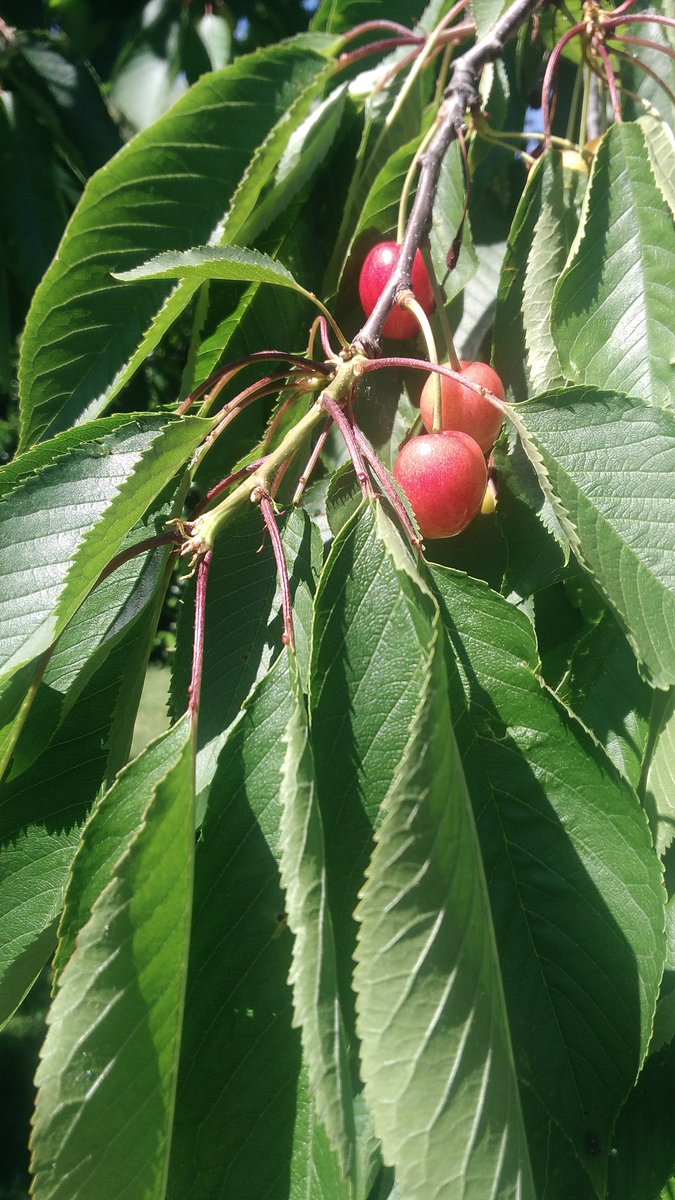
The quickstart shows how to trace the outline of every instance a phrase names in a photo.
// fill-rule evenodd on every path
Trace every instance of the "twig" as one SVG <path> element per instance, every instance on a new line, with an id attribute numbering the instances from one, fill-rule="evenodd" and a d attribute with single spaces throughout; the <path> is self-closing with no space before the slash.
<path id="1" fill-rule="evenodd" d="M 413 264 L 416 253 L 431 228 L 432 210 L 443 158 L 464 123 L 467 110 L 480 105 L 479 84 L 481 74 L 485 66 L 499 57 L 507 41 L 514 36 L 537 7 L 539 0 L 517 0 L 497 22 L 491 32 L 458 58 L 455 62 L 445 100 L 438 114 L 436 134 L 422 158 L 418 185 L 400 255 L 396 266 L 374 309 L 354 340 L 354 347 L 370 358 L 380 354 L 382 330 L 387 316 L 400 293 L 411 289 Z"/>

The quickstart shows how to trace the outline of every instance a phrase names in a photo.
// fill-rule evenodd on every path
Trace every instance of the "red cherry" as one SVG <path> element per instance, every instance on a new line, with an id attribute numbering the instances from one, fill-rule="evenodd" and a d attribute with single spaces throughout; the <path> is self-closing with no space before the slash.
<path id="1" fill-rule="evenodd" d="M 359 294 L 365 314 L 370 315 L 398 262 L 401 249 L 400 244 L 392 241 L 377 244 L 367 256 L 362 267 L 359 282 Z M 427 315 L 435 309 L 435 302 L 432 285 L 422 255 L 418 249 L 413 262 L 412 277 L 412 291 Z M 413 337 L 419 328 L 415 316 L 397 304 L 388 316 L 383 329 L 384 335 L 393 339 L 402 340 Z"/>
<path id="2" fill-rule="evenodd" d="M 457 430 L 468 434 L 474 438 L 484 452 L 489 451 L 498 436 L 503 423 L 503 416 L 489 401 L 456 380 L 440 375 L 442 392 L 442 430 Z M 500 377 L 488 364 L 461 360 L 461 373 L 473 382 L 487 388 L 501 400 L 505 400 L 505 392 Z M 424 385 L 420 400 L 420 412 L 424 426 L 430 433 L 433 428 L 435 385 L 434 376 L 430 375 Z"/>
<path id="3" fill-rule="evenodd" d="M 429 539 L 448 537 L 460 533 L 480 511 L 487 484 L 487 469 L 482 451 L 473 438 L 463 432 L 449 431 L 414 437 L 403 446 L 395 466 L 394 475 L 410 501 L 423 537 Z"/>

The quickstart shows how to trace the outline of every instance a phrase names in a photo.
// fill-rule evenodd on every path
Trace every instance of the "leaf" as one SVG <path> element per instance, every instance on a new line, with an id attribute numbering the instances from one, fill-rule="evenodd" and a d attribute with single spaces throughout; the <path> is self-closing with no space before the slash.
<path id="1" fill-rule="evenodd" d="M 661 856 L 670 845 L 675 835 L 675 692 L 671 691 L 662 704 L 657 729 L 656 737 L 648 770 L 645 788 L 645 802 L 654 834 L 656 849 Z"/>
<path id="2" fill-rule="evenodd" d="M 102 166 L 121 148 L 122 140 L 96 79 L 88 64 L 74 54 L 65 37 L 37 30 L 19 30 L 16 34 L 4 72 L 45 124 L 55 142 L 65 151 L 70 162 L 85 178 Z"/>
<path id="3" fill-rule="evenodd" d="M 488 35 L 506 7 L 504 0 L 472 0 L 471 7 L 471 13 L 476 23 L 477 37 L 482 38 Z"/>
<path id="4" fill-rule="evenodd" d="M 285 735 L 286 751 L 281 784 L 280 867 L 281 880 L 286 896 L 286 917 L 294 939 L 290 977 L 294 998 L 294 1024 L 301 1029 L 303 1049 L 317 1115 L 337 1152 L 345 1177 L 353 1173 L 355 1132 L 347 1037 L 340 1009 L 333 932 L 328 904 L 323 827 L 317 801 L 313 759 L 304 701 L 295 660 L 290 660 L 294 707 Z"/>
<path id="5" fill-rule="evenodd" d="M 640 117 L 638 123 L 643 132 L 649 156 L 649 161 L 657 183 L 675 218 L 675 134 L 667 123 L 653 114 Z"/>
<path id="6" fill-rule="evenodd" d="M 563 383 L 551 330 L 550 307 L 554 286 L 564 266 L 577 226 L 577 212 L 558 153 L 550 149 L 535 165 L 530 173 L 513 222 L 500 278 L 495 325 L 494 361 L 496 369 L 515 398 L 520 401 L 536 391 Z"/>
<path id="7" fill-rule="evenodd" d="M 0 99 L 0 166 L 3 178 L 13 182 L 0 190 L 0 216 L 8 268 L 27 301 L 53 256 L 68 214 L 57 188 L 55 161 L 49 136 L 22 97 L 8 90 L 3 90 Z"/>
<path id="8" fill-rule="evenodd" d="M 58 919 L 71 862 L 76 850 L 82 823 L 102 784 L 106 787 L 127 757 L 148 656 L 163 596 L 161 588 L 134 598 L 135 585 L 152 584 L 154 566 L 143 570 L 138 559 L 115 572 L 101 589 L 102 595 L 89 596 L 73 620 L 66 636 L 72 635 L 62 657 L 53 656 L 48 682 L 42 684 L 51 692 L 64 688 L 59 716 L 54 718 L 52 702 L 46 705 L 53 724 L 36 748 L 32 720 L 46 720 L 45 708 L 40 706 L 41 691 L 22 736 L 29 739 L 30 753 L 25 752 L 20 739 L 16 754 L 17 766 L 12 778 L 1 786 L 0 797 L 0 1023 L 12 1014 L 53 950 Z M 101 598 L 110 604 L 107 645 L 94 653 L 92 665 L 86 665 L 87 635 L 101 633 Z M 137 614 L 117 638 L 113 634 L 114 620 L 136 604 Z M 162 563 L 166 561 L 167 550 L 158 551 Z M 69 678 L 75 699 L 67 693 Z M 80 673 L 86 681 L 80 690 Z"/>
<path id="9" fill-rule="evenodd" d="M 118 1197 L 126 1191 L 160 1200 L 165 1193 L 187 965 L 194 849 L 194 794 L 188 718 L 164 736 L 164 770 L 157 769 L 155 747 L 135 761 L 123 785 L 128 796 L 134 788 L 143 793 L 144 804 L 137 798 L 132 806 L 140 819 L 80 933 L 77 946 L 62 975 L 60 986 L 48 1018 L 49 1026 L 37 1075 L 38 1091 L 32 1141 L 35 1200 L 60 1197 Z M 115 805 L 111 797 L 98 813 Z M 144 770 L 148 755 L 152 764 L 148 773 Z"/>
<path id="10" fill-rule="evenodd" d="M 471 234 L 470 222 L 468 216 L 464 223 L 460 252 L 456 265 L 452 271 L 448 271 L 447 259 L 464 214 L 466 191 L 463 161 L 459 143 L 456 139 L 442 160 L 432 214 L 432 227 L 430 233 L 430 251 L 437 277 L 447 298 L 451 300 L 460 293 L 475 273 L 478 264 Z"/>
<path id="11" fill-rule="evenodd" d="M 530 1087 L 568 1139 L 601 1196 L 615 1119 L 634 1081 L 647 1050 L 664 957 L 663 912 L 665 895 L 645 816 L 633 793 L 541 682 L 534 630 L 526 616 L 483 584 L 439 567 L 432 570 L 457 667 L 450 675 L 450 705 L 476 821 L 489 891 L 518 1076 Z"/>
<path id="12" fill-rule="evenodd" d="M 372 830 L 404 749 L 425 676 L 432 596 L 421 599 L 407 572 L 409 560 L 380 510 L 361 506 L 336 536 L 321 577 L 315 601 L 310 680 L 310 715 L 317 787 L 325 838 L 330 910 L 335 934 L 340 992 L 348 1030 L 352 1034 L 352 956 L 357 935 L 353 915 L 359 888 L 372 850 Z M 401 566 L 392 555 L 399 553 Z"/>
<path id="13" fill-rule="evenodd" d="M 117 273 L 115 277 L 128 282 L 145 279 L 175 278 L 203 282 L 213 279 L 233 280 L 240 282 L 266 283 L 288 288 L 305 295 L 305 291 L 282 264 L 255 250 L 247 250 L 238 246 L 204 246 L 194 248 L 181 253 L 166 252 L 130 271 Z"/>
<path id="14" fill-rule="evenodd" d="M 496 241 L 489 243 L 479 243 L 474 245 L 476 264 L 475 272 L 468 281 L 462 296 L 463 305 L 461 318 L 457 324 L 454 334 L 455 345 L 459 357 L 467 359 L 477 359 L 486 335 L 493 325 L 498 281 L 506 247 L 506 242 Z"/>
<path id="15" fill-rule="evenodd" d="M 292 1028 L 292 995 L 287 983 L 292 948 L 284 917 L 284 898 L 278 872 L 281 773 L 285 752 L 282 738 L 293 711 L 287 654 L 283 653 L 245 705 L 223 748 L 196 854 L 195 891 L 188 984 L 171 1165 L 167 1193 L 168 1200 L 213 1200 L 214 1196 L 260 1195 L 272 1200 L 287 1200 L 289 1167 L 293 1146 L 300 1058 L 300 1037 Z"/>
<path id="16" fill-rule="evenodd" d="M 522 447 L 520 439 L 506 443 L 503 438 L 493 452 L 498 500 L 496 519 L 507 542 L 508 554 L 502 591 L 516 602 L 527 598 L 561 580 L 569 555 L 568 544 L 551 506 L 538 483 L 536 475 Z"/>
<path id="17" fill-rule="evenodd" d="M 670 480 L 675 462 L 675 423 L 672 414 L 648 408 L 637 401 L 612 392 L 578 387 L 550 395 L 510 412 L 533 466 L 577 557 L 593 576 L 624 627 L 633 648 L 656 688 L 675 683 L 675 602 L 672 569 L 675 558 L 675 526 L 668 516 L 675 507 Z"/>
<path id="18" fill-rule="evenodd" d="M 325 1131 L 318 1119 L 316 1107 L 311 1095 L 306 1069 L 302 1069 L 300 1076 L 288 1191 L 288 1200 L 355 1200 L 351 1183 L 344 1179 L 336 1155 L 332 1149 Z M 356 1200 L 367 1200 L 365 1193 L 361 1196 L 357 1193 Z"/>
<path id="19" fill-rule="evenodd" d="M 157 123 L 140 134 L 90 181 L 53 262 L 34 298 L 23 339 L 20 373 L 22 397 L 22 445 L 30 444 L 45 433 L 97 415 L 110 401 L 190 300 L 193 292 L 185 286 L 173 297 L 171 286 L 156 280 L 131 287 L 113 279 L 111 273 L 136 266 L 157 252 L 186 249 L 196 241 L 218 242 L 227 239 L 225 215 L 232 204 L 232 232 L 250 212 L 279 157 L 281 136 L 284 144 L 319 88 L 325 66 L 322 58 L 290 43 L 239 58 L 222 72 L 205 76 Z M 238 182 L 248 168 L 245 204 L 233 203 Z M 288 105 L 301 95 L 304 101 L 291 120 L 284 119 Z M 283 132 L 255 154 L 283 118 Z M 120 245 L 120 225 L 125 234 Z"/>
<path id="20" fill-rule="evenodd" d="M 121 545 L 126 534 L 205 436 L 213 422 L 200 419 L 141 416 L 131 419 L 117 416 L 57 437 L 48 445 L 24 454 L 3 470 L 0 480 L 0 575 L 5 577 L 0 612 L 5 634 L 0 661 L 0 672 L 7 674 L 42 653 L 56 640 Z M 152 470 L 139 470 L 152 458 Z"/>
<path id="21" fill-rule="evenodd" d="M 639 676 L 635 658 L 619 625 L 610 613 L 606 612 L 601 621 L 578 642 L 561 696 L 575 714 L 596 736 L 617 768 L 636 789 L 640 779 L 647 748 L 652 691 Z"/>
<path id="22" fill-rule="evenodd" d="M 205 10 L 195 26 L 195 31 L 208 56 L 212 70 L 218 70 L 224 68 L 230 60 L 232 39 L 229 23 L 225 17 Z"/>
<path id="23" fill-rule="evenodd" d="M 158 119 L 187 89 L 187 78 L 181 70 L 181 53 L 186 32 L 184 14 L 167 0 L 159 0 L 157 4 L 144 6 L 140 27 L 135 37 L 124 45 L 121 57 L 113 71 L 110 87 L 113 102 L 135 129 L 142 129 Z"/>
<path id="24" fill-rule="evenodd" d="M 605 134 L 594 160 L 578 237 L 554 293 L 551 324 L 563 371 L 571 381 L 621 391 L 663 408 L 670 405 L 674 379 L 672 363 L 675 358 L 675 332 L 672 327 L 673 290 L 671 281 L 675 272 L 675 234 L 672 215 L 651 170 L 644 131 L 638 124 L 616 124 Z"/>
<path id="25" fill-rule="evenodd" d="M 661 1190 L 669 1181 L 675 1169 L 675 1150 L 672 1137 L 673 1119 L 672 1081 L 675 1064 L 675 1043 L 671 1043 L 655 1054 L 650 1055 L 626 1104 L 619 1117 L 615 1133 L 615 1152 L 611 1158 L 608 1200 L 633 1200 L 637 1197 L 657 1200 Z"/>
<path id="26" fill-rule="evenodd" d="M 411 1198 L 470 1196 L 534 1197 L 486 890 L 461 765 L 451 729 L 440 627 L 437 623 L 422 695 L 403 758 L 385 802 L 385 820 L 379 832 L 356 916 L 360 923 L 356 957 L 357 1026 L 362 1042 L 362 1066 L 366 1094 L 386 1160 L 394 1166 L 402 1195 Z"/>

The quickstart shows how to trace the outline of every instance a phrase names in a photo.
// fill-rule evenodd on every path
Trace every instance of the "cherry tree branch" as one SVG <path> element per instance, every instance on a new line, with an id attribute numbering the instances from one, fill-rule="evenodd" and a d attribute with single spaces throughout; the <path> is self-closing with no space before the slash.
<path id="1" fill-rule="evenodd" d="M 427 236 L 431 227 L 433 205 L 444 156 L 464 125 L 466 112 L 480 104 L 479 83 L 484 67 L 499 58 L 507 41 L 514 37 L 539 4 L 540 0 L 517 0 L 496 23 L 491 32 L 456 60 L 442 106 L 437 117 L 437 131 L 421 159 L 419 181 L 397 265 L 369 318 L 356 336 L 353 343 L 356 350 L 372 358 L 380 353 L 380 341 L 385 320 L 399 294 L 411 289 L 412 266 L 417 251 Z"/>

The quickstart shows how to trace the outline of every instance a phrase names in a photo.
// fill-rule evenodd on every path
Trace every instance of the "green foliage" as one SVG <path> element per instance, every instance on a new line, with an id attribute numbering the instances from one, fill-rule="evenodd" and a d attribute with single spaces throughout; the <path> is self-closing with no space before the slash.
<path id="1" fill-rule="evenodd" d="M 506 9 L 509 45 L 476 43 L 485 111 L 467 131 L 466 156 L 454 134 L 452 64 L 502 18 L 501 0 L 483 0 L 453 17 L 450 3 L 323 0 L 311 20 L 299 4 L 128 3 L 103 14 L 92 0 L 53 0 L 30 28 L 0 23 L 0 160 L 4 166 L 0 210 L 0 384 L 9 400 L 1 453 L 12 448 L 12 395 L 20 394 L 21 452 L 0 469 L 0 1020 L 10 1041 L 26 1018 L 19 1008 L 38 978 L 52 981 L 30 1143 L 34 1200 L 206 1200 L 244 1196 L 282 1200 L 663 1200 L 675 1175 L 670 1097 L 675 1026 L 672 872 L 675 662 L 673 357 L 675 161 L 666 92 L 633 62 L 621 59 L 624 114 L 591 146 L 590 73 L 574 65 L 595 54 L 608 26 L 576 38 L 553 80 L 556 141 L 527 172 L 520 156 L 523 107 L 570 13 L 528 22 L 521 5 Z M 485 509 L 457 538 L 420 545 L 409 504 L 392 477 L 402 442 L 419 429 L 417 405 L 429 358 L 447 359 L 453 334 L 457 353 L 495 363 L 507 390 L 504 429 L 491 453 Z M 428 253 L 445 302 L 412 343 L 384 341 L 359 311 L 357 276 L 368 248 L 399 235 Z M 136 717 L 159 620 L 181 594 L 166 674 L 169 716 L 149 745 Z M 622 43 L 649 64 L 670 61 L 651 45 Z M 27 1192 L 16 1164 L 0 1196 Z"/>

